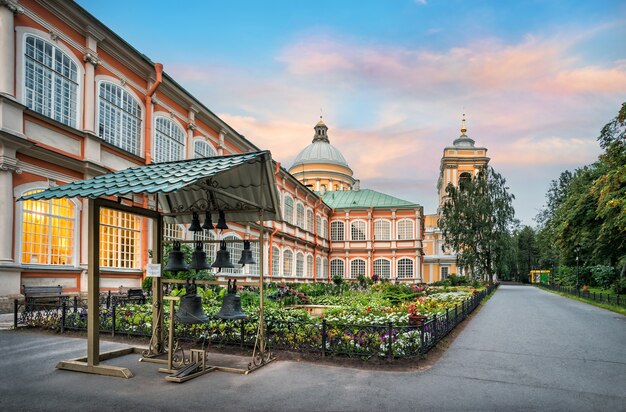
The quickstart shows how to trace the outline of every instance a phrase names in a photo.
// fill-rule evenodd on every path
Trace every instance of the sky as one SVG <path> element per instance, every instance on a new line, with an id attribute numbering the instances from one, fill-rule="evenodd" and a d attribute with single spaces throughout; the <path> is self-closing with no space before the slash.
<path id="1" fill-rule="evenodd" d="M 312 142 L 314 126 L 322 113 L 331 143 L 342 152 L 362 186 L 424 205 L 425 213 L 435 213 L 438 204 L 436 186 L 443 149 L 459 136 L 462 113 L 466 113 L 468 136 L 487 149 L 491 167 L 504 176 L 514 199 L 517 219 L 532 226 L 551 180 L 557 179 L 560 173 L 594 162 L 601 151 L 596 140 L 602 127 L 614 117 L 626 96 L 626 2 L 620 0 L 480 1 L 407 0 L 351 1 L 247 1 L 77 0 L 82 7 L 155 62 L 163 63 L 165 71 L 221 118 L 258 147 L 271 150 L 273 158 L 288 168 L 299 151 Z"/>

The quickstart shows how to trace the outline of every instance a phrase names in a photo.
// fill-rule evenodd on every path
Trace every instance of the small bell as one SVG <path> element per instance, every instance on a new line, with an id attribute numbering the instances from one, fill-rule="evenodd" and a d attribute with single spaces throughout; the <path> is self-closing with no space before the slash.
<path id="1" fill-rule="evenodd" d="M 203 225 L 202 226 L 203 229 L 208 230 L 213 230 L 214 228 L 212 221 L 211 214 L 211 212 L 207 210 L 205 213 L 205 221 Z"/>
<path id="2" fill-rule="evenodd" d="M 210 320 L 203 311 L 202 306 L 202 301 L 201 297 L 195 294 L 186 294 L 180 298 L 180 304 L 179 309 L 175 316 L 176 322 L 183 324 L 191 324 L 206 323 Z"/>
<path id="3" fill-rule="evenodd" d="M 247 264 L 256 264 L 256 263 L 253 258 L 251 249 L 251 245 L 249 240 L 244 240 L 244 249 L 242 250 L 241 259 L 237 262 L 243 266 Z"/>
<path id="4" fill-rule="evenodd" d="M 192 220 L 191 224 L 189 228 L 189 231 L 194 232 L 200 232 L 203 230 L 201 226 L 200 225 L 199 217 L 197 212 L 193 212 Z"/>
<path id="5" fill-rule="evenodd" d="M 184 253 L 180 250 L 181 246 L 180 242 L 174 241 L 172 250 L 170 253 L 168 258 L 168 262 L 166 266 L 163 270 L 173 272 L 187 271 L 189 268 L 184 259 Z"/>
<path id="6" fill-rule="evenodd" d="M 225 215 L 224 211 L 220 210 L 218 216 L 218 222 L 216 226 L 217 229 L 222 229 L 220 230 L 228 229 L 225 218 Z"/>
<path id="7" fill-rule="evenodd" d="M 228 293 L 224 297 L 222 306 L 220 310 L 216 315 L 219 319 L 230 320 L 243 319 L 247 318 L 247 314 L 242 311 L 240 297 L 236 293 L 236 279 L 232 286 L 229 279 L 228 286 Z"/>
<path id="8" fill-rule="evenodd" d="M 217 252 L 215 262 L 210 266 L 213 268 L 217 268 L 220 270 L 223 268 L 233 268 L 235 267 L 230 260 L 230 253 L 226 247 L 226 242 L 222 240 L 220 243 L 220 250 Z"/>
<path id="9" fill-rule="evenodd" d="M 203 245 L 202 242 L 196 242 L 195 250 L 192 255 L 191 263 L 189 267 L 197 271 L 202 270 L 207 270 L 212 267 L 206 261 L 206 253 L 203 249 Z"/>

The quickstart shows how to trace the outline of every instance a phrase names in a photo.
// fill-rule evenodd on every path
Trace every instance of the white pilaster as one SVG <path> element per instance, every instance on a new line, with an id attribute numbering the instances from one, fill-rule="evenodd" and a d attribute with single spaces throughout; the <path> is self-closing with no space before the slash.
<path id="1" fill-rule="evenodd" d="M 15 75 L 15 42 L 14 15 L 24 11 L 15 0 L 0 0 L 0 93 L 5 93 L 15 97 L 14 81 Z"/>
<path id="2" fill-rule="evenodd" d="M 0 243 L 0 265 L 14 264 L 14 260 L 12 250 L 13 229 L 15 201 L 13 195 L 13 173 L 22 173 L 17 165 L 17 161 L 14 156 L 9 156 L 4 154 L 0 156 L 0 239 L 3 239 Z"/>

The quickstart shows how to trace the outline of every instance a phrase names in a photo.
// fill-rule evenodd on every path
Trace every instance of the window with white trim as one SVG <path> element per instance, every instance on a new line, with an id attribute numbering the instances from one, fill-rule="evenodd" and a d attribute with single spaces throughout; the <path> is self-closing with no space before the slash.
<path id="1" fill-rule="evenodd" d="M 322 219 L 322 226 L 323 238 L 328 239 L 328 222 L 326 218 Z"/>
<path id="2" fill-rule="evenodd" d="M 343 241 L 344 239 L 344 222 L 342 221 L 334 221 L 330 223 L 331 229 L 331 240 L 336 241 Z"/>
<path id="3" fill-rule="evenodd" d="M 319 279 L 323 278 L 323 272 L 322 261 L 321 257 L 317 257 L 316 260 L 316 278 Z"/>
<path id="4" fill-rule="evenodd" d="M 307 255 L 306 260 L 306 276 L 311 278 L 313 277 L 314 267 L 314 259 L 312 255 Z"/>
<path id="5" fill-rule="evenodd" d="M 280 250 L 278 247 L 274 246 L 272 248 L 272 276 L 279 276 L 280 274 Z"/>
<path id="6" fill-rule="evenodd" d="M 243 249 L 243 242 L 236 234 L 230 233 L 223 236 L 221 240 L 226 240 L 226 248 L 230 255 L 230 260 L 235 266 L 235 268 L 222 268 L 220 273 L 233 274 L 243 274 L 243 270 L 239 264 L 237 264 L 241 256 Z"/>
<path id="7" fill-rule="evenodd" d="M 296 276 L 299 277 L 303 277 L 304 275 L 304 257 L 303 253 L 299 252 L 296 255 Z"/>
<path id="8" fill-rule="evenodd" d="M 330 273 L 331 277 L 333 277 L 338 276 L 343 278 L 344 276 L 344 261 L 340 259 L 332 259 L 330 262 Z"/>
<path id="9" fill-rule="evenodd" d="M 153 163 L 184 160 L 185 135 L 183 129 L 172 120 L 162 116 L 158 116 L 155 120 L 154 150 Z"/>
<path id="10" fill-rule="evenodd" d="M 388 260 L 383 258 L 374 260 L 374 275 L 377 275 L 381 279 L 389 279 L 391 272 L 391 262 Z"/>
<path id="11" fill-rule="evenodd" d="M 407 258 L 403 258 L 398 260 L 397 265 L 397 278 L 402 279 L 409 278 L 413 278 L 413 260 Z"/>
<path id="12" fill-rule="evenodd" d="M 322 220 L 320 216 L 316 216 L 316 228 L 317 236 L 323 237 L 322 236 L 323 232 L 322 225 Z"/>
<path id="13" fill-rule="evenodd" d="M 208 142 L 201 140 L 196 140 L 194 143 L 194 158 L 201 158 L 212 157 L 217 155 L 216 151 L 213 148 Z"/>
<path id="14" fill-rule="evenodd" d="M 296 206 L 296 225 L 299 227 L 304 229 L 304 216 L 305 214 L 304 209 L 305 211 L 303 204 L 298 202 Z"/>
<path id="15" fill-rule="evenodd" d="M 184 226 L 174 223 L 165 223 L 163 228 L 164 238 L 166 240 L 184 240 Z"/>
<path id="16" fill-rule="evenodd" d="M 141 217 L 130 213 L 118 211 L 110 209 L 102 208 L 100 214 L 100 267 L 123 269 L 141 269 Z"/>
<path id="17" fill-rule="evenodd" d="M 360 276 L 365 276 L 366 270 L 366 261 L 362 259 L 355 259 L 351 261 L 350 266 L 350 278 L 355 279 L 356 279 Z"/>
<path id="18" fill-rule="evenodd" d="M 132 95 L 121 87 L 110 82 L 102 81 L 99 88 L 99 114 L 98 133 L 100 138 L 113 145 L 136 155 L 139 155 L 140 150 L 141 120 L 142 112 L 140 104 L 135 99 Z"/>
<path id="19" fill-rule="evenodd" d="M 38 113 L 45 115 L 71 127 L 77 128 L 78 98 L 78 66 L 72 58 L 53 44 L 40 38 L 28 34 L 25 40 L 24 103 L 27 107 Z"/>
<path id="20" fill-rule="evenodd" d="M 414 222 L 409 219 L 403 219 L 398 221 L 397 226 L 397 236 L 398 240 L 409 240 L 414 239 Z"/>
<path id="21" fill-rule="evenodd" d="M 206 242 L 208 243 L 204 243 L 203 248 L 207 255 L 207 261 L 210 265 L 215 261 L 216 255 L 219 245 L 211 242 Z M 209 231 L 203 231 L 201 232 L 192 232 L 193 234 L 194 240 L 215 240 L 215 235 Z M 209 271 L 215 271 L 215 269 L 209 269 Z M 231 260 L 232 262 L 232 255 Z"/>
<path id="22" fill-rule="evenodd" d="M 322 266 L 322 270 L 324 278 L 327 278 L 329 273 L 329 265 L 328 258 L 323 258 Z"/>
<path id="23" fill-rule="evenodd" d="M 311 209 L 307 209 L 306 212 L 306 228 L 304 228 L 310 232 L 313 232 L 314 230 L 314 215 L 312 210 Z"/>
<path id="24" fill-rule="evenodd" d="M 391 240 L 391 223 L 386 220 L 376 220 L 374 223 L 374 236 L 375 240 Z"/>
<path id="25" fill-rule="evenodd" d="M 284 220 L 289 223 L 293 224 L 293 200 L 289 195 L 285 195 L 284 200 Z"/>
<path id="26" fill-rule="evenodd" d="M 22 202 L 22 216 L 21 251 L 20 262 L 24 264 L 57 265 L 69 266 L 75 265 L 74 258 L 75 252 L 74 248 L 77 229 L 76 221 L 77 213 L 75 204 L 70 199 L 52 199 L 48 200 L 27 200 Z M 43 189 L 27 191 L 23 195 L 33 194 L 42 191 Z"/>
<path id="27" fill-rule="evenodd" d="M 293 276 L 293 253 L 290 249 L 285 249 L 283 252 L 283 276 Z"/>
<path id="28" fill-rule="evenodd" d="M 362 221 L 355 221 L 351 223 L 351 240 L 355 240 L 360 241 L 366 240 L 366 222 Z"/>
<path id="29" fill-rule="evenodd" d="M 449 267 L 447 266 L 442 266 L 441 269 L 441 280 L 443 280 L 447 278 L 449 273 Z"/>

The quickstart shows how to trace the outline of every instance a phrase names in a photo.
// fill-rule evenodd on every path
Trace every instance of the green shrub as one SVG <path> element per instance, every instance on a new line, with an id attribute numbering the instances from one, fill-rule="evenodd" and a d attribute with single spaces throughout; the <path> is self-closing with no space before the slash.
<path id="1" fill-rule="evenodd" d="M 590 267 L 591 274 L 596 285 L 604 289 L 609 289 L 615 282 L 617 278 L 617 271 L 613 267 L 604 265 L 598 265 Z"/>

